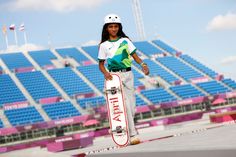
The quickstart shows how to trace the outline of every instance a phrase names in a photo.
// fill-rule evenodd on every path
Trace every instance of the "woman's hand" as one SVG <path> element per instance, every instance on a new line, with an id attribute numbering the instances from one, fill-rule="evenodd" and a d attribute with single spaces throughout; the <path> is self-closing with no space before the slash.
<path id="1" fill-rule="evenodd" d="M 133 58 L 136 62 L 137 63 L 141 65 L 142 66 L 142 70 L 145 75 L 149 75 L 149 69 L 147 65 L 147 64 L 144 63 L 135 52 L 134 54 L 133 52 L 132 56 Z"/>
<path id="2" fill-rule="evenodd" d="M 105 61 L 106 60 L 100 60 L 99 63 L 99 68 L 102 73 L 103 73 L 106 80 L 112 80 L 112 76 L 106 69 L 104 65 Z"/>
<path id="3" fill-rule="evenodd" d="M 142 70 L 145 75 L 149 75 L 149 69 L 147 65 L 143 65 L 145 66 L 142 66 Z"/>
<path id="4" fill-rule="evenodd" d="M 112 76 L 109 72 L 105 72 L 107 73 L 104 73 L 104 76 L 106 80 L 112 80 Z"/>

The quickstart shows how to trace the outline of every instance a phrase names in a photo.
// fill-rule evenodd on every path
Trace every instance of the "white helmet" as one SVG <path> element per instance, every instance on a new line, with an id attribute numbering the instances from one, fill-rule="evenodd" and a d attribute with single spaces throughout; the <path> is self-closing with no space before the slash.
<path id="1" fill-rule="evenodd" d="M 107 14 L 109 15 L 105 16 L 104 20 L 104 24 L 113 23 L 121 23 L 121 20 L 119 16 L 115 14 Z"/>

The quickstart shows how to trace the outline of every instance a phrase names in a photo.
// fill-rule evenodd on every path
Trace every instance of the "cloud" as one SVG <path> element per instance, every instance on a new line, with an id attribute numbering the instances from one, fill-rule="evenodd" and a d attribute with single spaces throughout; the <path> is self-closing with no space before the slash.
<path id="1" fill-rule="evenodd" d="M 223 58 L 220 63 L 223 64 L 227 65 L 226 64 L 236 63 L 236 56 L 228 56 L 230 57 Z"/>
<path id="2" fill-rule="evenodd" d="M 46 0 L 12 0 L 2 5 L 2 7 L 8 9 L 6 10 L 14 11 L 18 10 L 33 11 L 43 11 L 41 10 L 60 12 L 67 12 L 74 11 L 78 9 L 90 9 L 98 6 L 109 0 Z"/>
<path id="3" fill-rule="evenodd" d="M 225 15 L 218 15 L 213 18 L 208 24 L 206 28 L 208 31 L 223 30 L 234 30 L 232 29 L 236 30 L 236 14 L 232 13 L 228 13 Z"/>
<path id="4" fill-rule="evenodd" d="M 29 43 L 21 46 L 11 45 L 10 44 L 7 50 L 1 50 L 0 53 L 4 53 L 19 52 L 30 51 L 37 50 L 48 49 L 44 47 L 39 45 Z"/>
<path id="5" fill-rule="evenodd" d="M 95 40 L 91 40 L 89 41 L 88 41 L 82 44 L 82 46 L 92 46 L 100 44 L 98 43 L 100 42 Z"/>

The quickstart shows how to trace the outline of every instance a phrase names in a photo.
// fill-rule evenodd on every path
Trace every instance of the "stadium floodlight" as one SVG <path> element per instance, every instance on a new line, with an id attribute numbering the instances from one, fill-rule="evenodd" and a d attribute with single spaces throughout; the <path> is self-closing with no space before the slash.
<path id="1" fill-rule="evenodd" d="M 140 40 L 145 40 L 146 36 L 145 34 L 143 21 L 142 17 L 142 13 L 139 0 L 132 0 L 132 8 L 135 20 L 135 21 L 137 32 L 138 35 Z"/>

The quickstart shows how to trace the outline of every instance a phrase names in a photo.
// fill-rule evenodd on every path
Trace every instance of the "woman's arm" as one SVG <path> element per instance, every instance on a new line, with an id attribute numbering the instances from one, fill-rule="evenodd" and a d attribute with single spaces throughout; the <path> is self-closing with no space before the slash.
<path id="1" fill-rule="evenodd" d="M 102 73 L 103 73 L 106 80 L 112 80 L 112 76 L 106 69 L 104 63 L 105 65 L 105 61 L 99 61 L 99 68 Z"/>
<path id="2" fill-rule="evenodd" d="M 149 73 L 149 69 L 146 63 L 144 63 L 136 53 L 133 53 L 132 56 L 133 58 L 136 62 L 137 63 L 141 65 L 142 66 L 142 70 L 145 75 L 148 75 Z"/>

